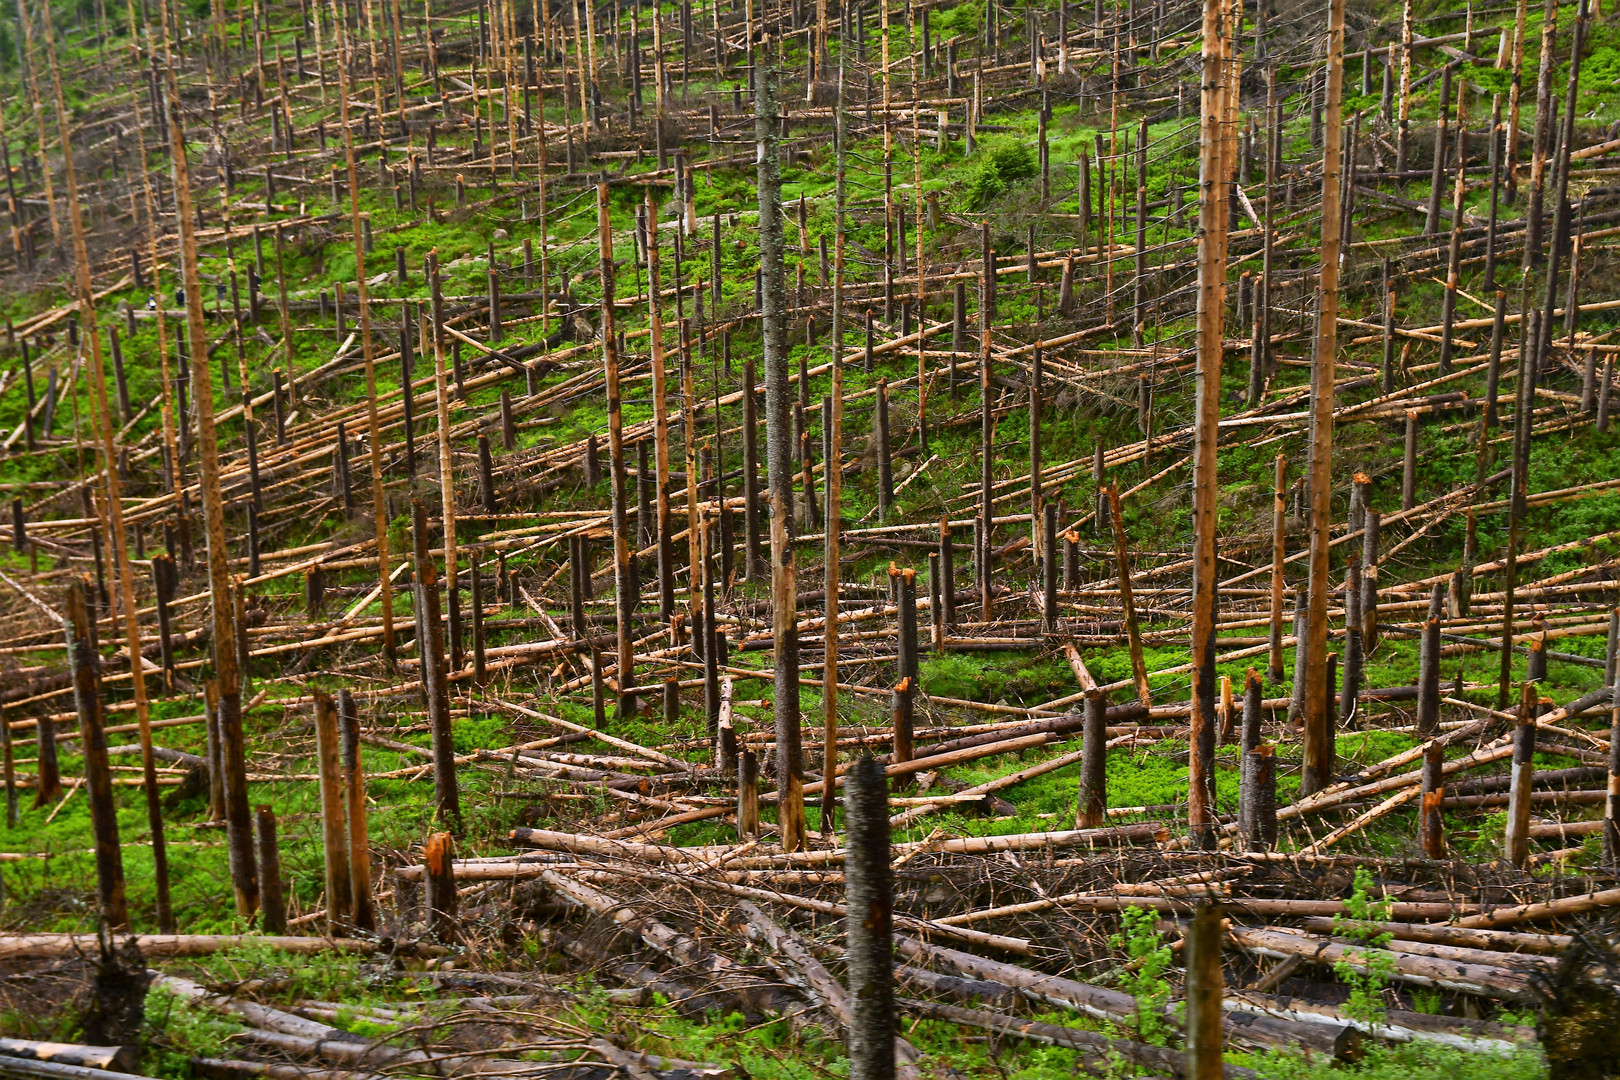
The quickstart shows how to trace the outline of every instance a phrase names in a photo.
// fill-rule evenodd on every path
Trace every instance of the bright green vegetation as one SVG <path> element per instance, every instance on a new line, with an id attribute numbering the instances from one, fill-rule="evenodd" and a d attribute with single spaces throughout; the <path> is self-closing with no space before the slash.
<path id="1" fill-rule="evenodd" d="M 1163 1012 L 1170 999 L 1172 987 L 1164 975 L 1172 963 L 1172 954 L 1157 929 L 1158 913 L 1146 908 L 1131 908 L 1121 914 L 1122 932 L 1111 939 L 1110 944 L 1122 950 L 1128 959 L 1127 973 L 1120 978 L 1120 986 L 1136 998 L 1136 1016 L 1128 1032 L 1136 1041 L 1164 1045 L 1169 1031 Z"/>
<path id="2" fill-rule="evenodd" d="M 1377 900 L 1371 898 L 1372 876 L 1364 867 L 1357 867 L 1354 890 L 1346 900 L 1348 915 L 1334 916 L 1335 933 L 1360 943 L 1360 947 L 1334 966 L 1335 974 L 1352 989 L 1344 1011 L 1353 1018 L 1371 1024 L 1380 1022 L 1387 1013 L 1383 993 L 1395 971 L 1395 960 L 1386 947 L 1394 935 L 1380 931 L 1378 924 L 1389 921 L 1392 902 L 1388 898 Z"/>

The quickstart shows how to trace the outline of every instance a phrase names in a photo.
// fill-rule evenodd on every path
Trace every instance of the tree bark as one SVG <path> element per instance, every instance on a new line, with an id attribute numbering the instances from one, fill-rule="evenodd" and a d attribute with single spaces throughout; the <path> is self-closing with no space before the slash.
<path id="1" fill-rule="evenodd" d="M 850 1080 L 892 1080 L 895 1076 L 896 1015 L 894 1005 L 893 949 L 892 938 L 893 882 L 890 864 L 887 783 L 882 766 L 871 758 L 864 758 L 851 769 L 845 800 L 846 840 L 845 891 L 848 916 L 845 921 L 852 1013 L 849 1029 Z"/>
<path id="2" fill-rule="evenodd" d="M 64 626 L 69 662 L 72 667 L 75 703 L 78 714 L 85 772 L 85 786 L 90 806 L 101 917 L 112 930 L 124 928 L 128 922 L 122 853 L 100 696 L 99 657 L 92 646 L 90 618 L 86 608 L 85 586 L 76 580 L 66 589 Z"/>
<path id="3" fill-rule="evenodd" d="M 790 420 L 791 394 L 785 336 L 785 295 L 780 197 L 781 175 L 777 141 L 776 71 L 769 63 L 755 63 L 755 123 L 762 288 L 763 363 L 766 387 L 768 496 L 771 514 L 772 607 L 775 657 L 773 690 L 779 799 L 779 823 L 784 851 L 798 851 L 805 843 L 799 700 L 799 660 L 796 602 L 796 563 L 792 544 L 793 478 Z M 689 489 L 696 480 L 688 475 Z"/>
<path id="4" fill-rule="evenodd" d="M 197 450 L 208 551 L 208 571 L 213 632 L 214 670 L 219 686 L 227 807 L 227 845 L 237 913 L 248 918 L 259 906 L 241 716 L 240 682 L 232 620 L 232 601 L 214 410 L 212 375 L 197 256 L 196 219 L 190 187 L 189 162 L 177 75 L 178 64 L 168 37 L 168 2 L 160 0 L 160 15 L 165 31 L 165 84 L 176 226 L 180 234 L 181 262 L 190 349 L 190 383 L 197 428 Z"/>
<path id="5" fill-rule="evenodd" d="M 1312 372 L 1309 471 L 1310 510 L 1309 521 L 1310 547 L 1306 638 L 1303 663 L 1305 684 L 1301 794 L 1310 794 L 1332 782 L 1334 766 L 1326 681 L 1332 464 L 1340 257 L 1341 120 L 1345 0 L 1330 0 L 1328 14 L 1325 127 L 1320 215 L 1321 227 L 1318 329 Z"/>

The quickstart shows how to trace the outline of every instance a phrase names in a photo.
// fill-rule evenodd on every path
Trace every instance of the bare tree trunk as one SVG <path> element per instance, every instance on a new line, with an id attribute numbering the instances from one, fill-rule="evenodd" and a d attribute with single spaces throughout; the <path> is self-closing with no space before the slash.
<path id="1" fill-rule="evenodd" d="M 265 934 L 281 935 L 285 933 L 287 917 L 282 885 L 276 815 L 269 805 L 260 805 L 256 813 L 256 828 L 258 863 L 261 872 L 262 928 Z"/>
<path id="2" fill-rule="evenodd" d="M 458 571 L 457 538 L 453 459 L 449 439 L 449 396 L 445 352 L 444 308 L 441 282 L 436 254 L 430 254 L 428 274 L 432 300 L 431 309 L 435 372 L 435 388 L 442 526 L 443 524 L 447 591 L 453 596 L 458 586 Z"/>
<path id="3" fill-rule="evenodd" d="M 1284 570 L 1286 550 L 1286 490 L 1287 460 L 1285 455 L 1277 454 L 1274 464 L 1274 491 L 1272 533 L 1272 560 L 1268 636 L 1268 677 L 1273 682 L 1280 682 L 1285 671 L 1282 651 L 1283 623 L 1283 604 L 1285 588 Z"/>
<path id="4" fill-rule="evenodd" d="M 91 274 L 91 267 L 73 153 L 65 152 L 64 171 L 72 232 L 77 293 L 83 334 L 89 338 L 92 413 L 100 451 L 114 560 L 119 580 L 119 597 L 124 617 L 124 645 L 131 667 L 136 717 L 141 748 L 143 785 L 154 860 L 155 906 L 160 931 L 174 930 L 161 804 L 155 771 L 147 692 L 132 571 L 125 532 L 119 468 L 120 442 L 111 418 Z M 46 35 L 62 146 L 71 148 L 71 138 L 53 35 Z M 43 4 L 46 26 L 51 21 L 49 2 Z"/>
<path id="5" fill-rule="evenodd" d="M 1201 752 L 1205 734 L 1213 734 L 1216 672 L 1215 665 L 1217 498 L 1217 447 L 1226 283 L 1225 236 L 1228 220 L 1223 157 L 1226 94 L 1224 0 L 1205 0 L 1203 15 L 1200 182 L 1198 247 L 1197 344 L 1193 473 L 1193 582 L 1191 644 L 1192 686 L 1188 818 L 1194 847 L 1213 848 L 1215 837 L 1207 759 Z M 1138 314 L 1141 306 L 1140 234 L 1138 240 Z M 1145 214 L 1142 191 L 1138 192 L 1138 215 Z"/>
<path id="6" fill-rule="evenodd" d="M 369 458 L 384 655 L 391 664 L 394 653 L 393 607 L 389 562 L 388 519 L 383 489 L 381 457 L 382 451 L 377 405 L 375 360 L 366 270 L 354 142 L 354 129 L 350 116 L 347 35 L 338 34 L 338 65 L 340 80 L 340 116 L 343 129 L 350 209 L 351 234 L 356 276 L 356 298 L 366 385 Z M 382 101 L 377 101 L 379 121 Z"/>
<path id="7" fill-rule="evenodd" d="M 869 757 L 856 762 L 849 775 L 846 798 L 847 858 L 845 862 L 846 926 L 850 990 L 854 1016 L 849 1029 L 850 1080 L 893 1080 L 895 1073 L 896 1010 L 894 1000 L 892 929 L 893 887 L 890 856 L 887 784 L 883 766 Z"/>
<path id="8" fill-rule="evenodd" d="M 1502 613 L 1503 641 L 1500 658 L 1497 710 L 1504 710 L 1508 704 L 1513 650 L 1512 646 L 1518 569 L 1517 558 L 1521 542 L 1528 487 L 1528 473 L 1536 382 L 1539 363 L 1540 312 L 1533 308 L 1525 313 L 1521 329 L 1519 372 L 1514 417 L 1512 476 L 1510 481 L 1508 542 L 1504 560 Z"/>
<path id="9" fill-rule="evenodd" d="M 1421 633 L 1420 646 L 1416 723 L 1418 734 L 1426 738 L 1432 735 L 1438 723 L 1440 702 L 1441 622 L 1444 611 L 1444 586 L 1437 584 L 1433 589 L 1425 622 Z"/>
<path id="10" fill-rule="evenodd" d="M 785 334 L 785 293 L 780 199 L 781 175 L 777 141 L 776 71 L 763 61 L 755 66 L 755 118 L 762 296 L 763 363 L 766 388 L 768 493 L 771 516 L 772 604 L 775 659 L 773 701 L 775 719 L 779 801 L 779 821 L 784 851 L 798 851 L 805 843 L 799 700 L 799 660 L 796 607 L 796 564 L 792 545 L 793 493 L 789 374 Z M 688 487 L 696 478 L 689 474 Z"/>
<path id="11" fill-rule="evenodd" d="M 355 928 L 362 930 L 375 930 L 376 922 L 373 902 L 365 780 L 360 750 L 360 727 L 354 697 L 348 689 L 342 689 L 338 696 L 339 739 L 341 747 L 343 790 L 348 833 L 349 869 Z"/>
<path id="12" fill-rule="evenodd" d="M 1329 0 L 1326 72 L 1327 85 L 1321 209 L 1319 312 L 1312 385 L 1309 484 L 1311 502 L 1309 526 L 1310 542 L 1306 648 L 1295 667 L 1305 669 L 1302 794 L 1309 794 L 1332 782 L 1334 758 L 1327 725 L 1331 723 L 1326 676 L 1331 508 L 1332 452 L 1340 249 L 1341 121 L 1345 0 Z"/>
<path id="13" fill-rule="evenodd" d="M 424 693 L 426 697 L 434 767 L 436 809 L 441 821 L 454 832 L 461 829 L 461 814 L 451 733 L 437 572 L 432 561 L 425 508 L 419 499 L 413 502 L 413 535 L 415 546 L 415 607 L 418 621 L 417 637 Z"/>
<path id="14" fill-rule="evenodd" d="M 90 617 L 86 609 L 85 586 L 76 580 L 66 589 L 64 628 L 79 721 L 85 773 L 86 797 L 90 804 L 101 918 L 113 929 L 127 928 L 128 923 L 122 855 L 100 694 L 99 657 L 92 645 Z"/>
<path id="15" fill-rule="evenodd" d="M 1419 834 L 1424 856 L 1431 859 L 1443 859 L 1445 843 L 1442 805 L 1444 797 L 1444 746 L 1437 742 L 1430 742 L 1425 748 L 1421 778 L 1421 801 L 1419 821 Z"/>
<path id="16" fill-rule="evenodd" d="M 1152 704 L 1145 662 L 1145 654 L 1136 614 L 1131 579 L 1131 570 L 1117 484 L 1110 483 L 1106 491 L 1106 496 L 1113 533 L 1122 615 L 1138 699 L 1144 706 Z"/>
<path id="17" fill-rule="evenodd" d="M 227 807 L 227 835 L 232 881 L 238 915 L 248 917 L 259 907 L 250 807 L 248 802 L 238 663 L 232 620 L 233 608 L 216 435 L 209 344 L 204 318 L 189 173 L 189 163 L 173 49 L 165 29 L 165 81 L 176 221 L 180 234 L 181 261 L 190 347 L 191 385 L 198 432 L 198 461 L 207 538 L 214 668 L 219 687 L 220 715 Z M 160 20 L 168 27 L 168 1 L 159 0 Z"/>
<path id="18" fill-rule="evenodd" d="M 1222 1002 L 1224 987 L 1221 953 L 1224 934 L 1220 905 L 1212 903 L 1201 903 L 1187 929 L 1186 1024 L 1187 1063 L 1186 1077 L 1190 1080 L 1219 1080 L 1223 1075 L 1223 1013 Z"/>
<path id="19" fill-rule="evenodd" d="M 631 547 L 618 359 L 614 327 L 614 273 L 608 185 L 604 182 L 598 185 L 598 225 L 601 283 L 601 338 L 605 370 L 609 433 L 611 503 L 615 566 L 617 628 L 617 668 L 619 713 L 620 719 L 627 719 L 633 697 L 634 676 L 633 623 L 636 595 L 631 564 Z"/>
<path id="20" fill-rule="evenodd" d="M 328 933 L 336 938 L 346 932 L 352 920 L 352 886 L 339 729 L 336 705 L 326 693 L 317 689 L 314 704 L 321 814 L 320 819 L 324 857 L 326 918 Z"/>
<path id="21" fill-rule="evenodd" d="M 458 937 L 456 931 L 458 900 L 453 869 L 454 843 L 450 832 L 442 832 L 429 835 L 423 846 L 423 858 L 426 869 L 426 882 L 425 897 L 428 928 L 433 938 L 446 943 L 452 942 Z"/>
<path id="22" fill-rule="evenodd" d="M 1107 694 L 1101 691 L 1093 691 L 1086 696 L 1083 706 L 1084 716 L 1080 785 L 1075 828 L 1080 829 L 1103 828 L 1106 823 L 1107 789 L 1106 759 L 1107 725 Z"/>
<path id="23" fill-rule="evenodd" d="M 845 167 L 843 111 L 843 76 L 840 70 L 834 120 L 835 154 L 835 235 L 830 353 L 832 372 L 832 390 L 823 413 L 827 450 L 825 457 L 826 497 L 826 519 L 824 529 L 824 588 L 826 611 L 824 634 L 823 707 L 823 777 L 830 778 L 836 775 L 838 722 L 838 709 L 840 553 L 842 493 L 843 397 L 843 367 L 842 350 L 845 256 Z M 827 782 L 823 789 L 820 826 L 823 837 L 833 836 L 836 801 L 835 785 Z M 938 607 L 930 612 L 938 626 Z"/>
<path id="24" fill-rule="evenodd" d="M 660 295 L 661 285 L 656 206 L 649 188 L 646 204 L 646 247 L 649 276 L 649 335 L 652 364 L 655 453 L 657 557 L 661 620 L 668 623 L 674 612 L 674 558 L 671 521 L 669 462 L 670 458 L 667 380 Z M 750 503 L 747 511 L 751 516 L 755 511 Z"/>
<path id="25" fill-rule="evenodd" d="M 1526 867 L 1529 859 L 1529 831 L 1532 807 L 1531 792 L 1534 775 L 1534 761 L 1537 727 L 1535 722 L 1539 696 L 1535 683 L 1526 681 L 1521 688 L 1521 700 L 1513 736 L 1510 798 L 1504 837 L 1504 857 L 1521 869 Z"/>
<path id="26" fill-rule="evenodd" d="M 1604 816 L 1603 865 L 1612 867 L 1620 864 L 1620 676 L 1610 676 L 1611 706 L 1610 714 L 1611 732 L 1610 737 L 1611 745 Z"/>

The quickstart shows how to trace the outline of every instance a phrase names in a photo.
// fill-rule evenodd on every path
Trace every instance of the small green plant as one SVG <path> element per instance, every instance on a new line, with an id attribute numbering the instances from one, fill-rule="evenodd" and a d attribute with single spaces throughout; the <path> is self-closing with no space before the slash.
<path id="1" fill-rule="evenodd" d="M 1382 1023 L 1387 1013 L 1382 993 L 1391 980 L 1395 970 L 1394 956 L 1386 947 L 1393 935 L 1380 929 L 1380 924 L 1388 921 L 1393 906 L 1387 896 L 1378 900 L 1371 899 L 1372 875 L 1364 868 L 1356 868 L 1353 892 L 1345 902 L 1349 913 L 1334 916 L 1334 933 L 1358 941 L 1363 948 L 1346 951 L 1345 957 L 1334 965 L 1335 974 L 1352 989 L 1343 1011 L 1353 1019 L 1372 1024 Z"/>
<path id="2" fill-rule="evenodd" d="M 1419 988 L 1411 990 L 1411 994 L 1414 1006 L 1414 1011 L 1430 1015 L 1440 1015 L 1443 1010 L 1443 997 L 1439 989 L 1430 989 Z"/>
<path id="3" fill-rule="evenodd" d="M 1009 138 L 986 141 L 980 152 L 977 165 L 969 183 L 967 194 L 970 205 L 975 209 L 983 209 L 1013 183 L 1036 176 L 1038 169 L 1034 153 L 1029 146 Z"/>
<path id="4" fill-rule="evenodd" d="M 1122 931 L 1111 938 L 1111 945 L 1125 950 L 1130 959 L 1120 985 L 1136 999 L 1136 1011 L 1132 1033 L 1139 1041 L 1164 1046 L 1170 1030 L 1164 1011 L 1172 990 L 1164 975 L 1172 962 L 1172 951 L 1164 943 L 1157 927 L 1157 914 L 1153 909 L 1142 907 L 1125 908 L 1121 915 Z"/>
<path id="5" fill-rule="evenodd" d="M 220 1014 L 177 994 L 162 985 L 148 993 L 145 1006 L 147 1026 L 148 1057 L 146 1070 L 152 1075 L 165 1078 L 192 1076 L 190 1060 L 193 1056 L 216 1055 L 244 1026 L 233 1018 Z"/>
<path id="6" fill-rule="evenodd" d="M 1493 858 L 1500 854 L 1505 834 L 1507 815 L 1504 811 L 1487 815 L 1478 827 L 1477 836 L 1469 847 L 1470 853 L 1477 858 Z"/>

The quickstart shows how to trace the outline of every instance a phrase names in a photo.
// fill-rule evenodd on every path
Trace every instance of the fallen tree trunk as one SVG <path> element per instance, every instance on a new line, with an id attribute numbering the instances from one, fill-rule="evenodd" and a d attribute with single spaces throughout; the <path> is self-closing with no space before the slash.
<path id="1" fill-rule="evenodd" d="M 0 1055 L 11 1057 L 123 1072 L 134 1071 L 139 1054 L 134 1046 L 98 1046 L 38 1041 L 10 1038 L 0 1038 Z"/>
<path id="2" fill-rule="evenodd" d="M 158 981 L 174 993 L 238 1016 L 252 1026 L 241 1037 L 289 1054 L 315 1057 L 336 1065 L 382 1070 L 399 1070 L 445 1076 L 470 1075 L 523 1075 L 533 1073 L 536 1064 L 533 1060 L 501 1059 L 483 1054 L 460 1051 L 442 1054 L 420 1049 L 402 1049 L 362 1037 L 336 1027 L 255 1002 L 209 993 L 204 987 L 183 978 L 161 975 Z M 633 1077 L 652 1070 L 638 1062 L 642 1055 L 631 1054 L 603 1040 L 592 1039 L 592 1049 L 617 1070 L 622 1069 Z M 579 1043 L 571 1039 L 557 1039 L 559 1052 L 573 1052 Z M 536 1049 L 533 1035 L 524 1049 Z"/>
<path id="3" fill-rule="evenodd" d="M 902 998 L 896 1004 L 909 1014 L 975 1028 L 1043 1044 L 1078 1050 L 1083 1056 L 1083 1067 L 1094 1075 L 1114 1076 L 1121 1064 L 1145 1067 L 1181 1076 L 1190 1075 L 1187 1056 L 1183 1051 L 1108 1036 L 1078 1028 L 1027 1019 L 989 1010 L 964 1008 L 941 1003 Z M 1223 1063 L 1221 1075 L 1228 1080 L 1259 1080 L 1255 1070 Z"/>
<path id="4" fill-rule="evenodd" d="M 355 939 L 242 934 L 238 935 L 159 935 L 132 935 L 143 956 L 148 958 L 207 955 L 224 950 L 256 946 L 297 954 L 311 954 L 328 951 L 374 953 L 380 948 L 379 943 Z M 0 936 L 0 959 L 69 957 L 97 952 L 98 946 L 95 935 L 56 933 Z"/>
<path id="5" fill-rule="evenodd" d="M 1531 824 L 1526 834 L 1530 839 L 1558 841 L 1603 833 L 1607 825 L 1606 819 L 1601 818 L 1589 820 L 1573 822 L 1547 822 Z"/>
<path id="6" fill-rule="evenodd" d="M 1019 739 L 1041 734 L 1058 737 L 1079 733 L 1083 729 L 1084 718 L 1082 713 L 1071 713 L 1049 719 L 1013 725 L 1001 730 L 987 732 L 919 747 L 916 752 L 918 758 L 932 757 L 1013 739 Z M 1138 701 L 1108 707 L 1106 714 L 1107 724 L 1112 727 L 1147 718 L 1149 709 Z M 1110 737 L 1120 734 L 1112 731 Z"/>
<path id="7" fill-rule="evenodd" d="M 283 1032 L 251 1029 L 242 1034 L 242 1038 L 287 1054 L 314 1057 L 335 1065 L 380 1069 L 407 1069 L 412 1072 L 441 1076 L 490 1075 L 531 1075 L 539 1064 L 533 1060 L 501 1059 L 466 1053 L 436 1054 L 420 1050 L 402 1050 L 365 1040 L 336 1028 L 328 1028 L 332 1035 L 327 1037 L 301 1036 Z M 576 1074 L 577 1080 L 607 1080 L 620 1072 L 615 1061 L 606 1069 L 583 1070 Z M 577 1047 L 577 1043 L 569 1040 L 568 1047 Z M 639 1075 L 630 1069 L 631 1076 Z"/>
<path id="8" fill-rule="evenodd" d="M 749 1002 L 755 1011 L 785 1012 L 793 1005 L 790 999 L 731 959 L 707 949 L 692 937 L 674 930 L 655 918 L 637 912 L 620 900 L 593 887 L 548 869 L 541 877 L 542 882 L 555 894 L 621 926 L 631 932 L 651 948 L 684 967 L 705 973 L 713 981 Z"/>
<path id="9" fill-rule="evenodd" d="M 1128 1020 L 1136 1014 L 1136 1000 L 1132 995 L 922 942 L 900 935 L 895 936 L 896 951 L 913 961 L 930 960 L 941 963 L 973 977 L 1003 983 L 1031 1000 L 1100 1018 L 1116 1021 Z M 1343 1059 L 1360 1057 L 1360 1037 L 1348 1028 L 1349 1034 L 1327 1033 L 1307 1025 L 1255 1016 L 1227 1017 L 1226 1025 L 1228 1035 L 1251 1045 L 1287 1050 L 1309 1046 Z"/>
<path id="10" fill-rule="evenodd" d="M 1397 940 L 1421 941 L 1480 949 L 1509 950 L 1556 956 L 1569 946 L 1573 939 L 1566 935 L 1541 934 L 1469 928 L 1453 924 L 1407 922 L 1384 922 L 1369 924 L 1377 933 L 1389 933 Z M 1338 929 L 1332 918 L 1312 917 L 1302 920 L 1302 928 L 1319 933 L 1334 933 Z"/>
<path id="11" fill-rule="evenodd" d="M 71 1064 L 0 1055 L 0 1075 L 48 1080 L 108 1080 L 109 1074 L 104 1069 Z M 125 1077 L 131 1074 L 118 1074 Z"/>
<path id="12" fill-rule="evenodd" d="M 1241 990 L 1229 993 L 1222 1003 L 1224 1008 L 1256 1011 L 1268 1016 L 1300 1022 L 1351 1026 L 1392 1042 L 1428 1042 L 1467 1050 L 1509 1054 L 1519 1047 L 1536 1041 L 1535 1029 L 1486 1021 L 1397 1010 L 1387 1010 L 1382 1021 L 1372 1024 L 1346 1017 L 1342 1010 L 1332 1005 L 1288 996 Z"/>
<path id="13" fill-rule="evenodd" d="M 976 1004 L 981 1002 L 999 1005 L 1011 1005 L 1019 1001 L 1019 995 L 1005 984 L 973 978 L 943 974 L 913 965 L 898 965 L 895 972 L 898 991 L 914 986 L 925 989 L 933 995 Z"/>
<path id="14" fill-rule="evenodd" d="M 789 906 L 840 919 L 847 917 L 847 909 L 843 904 L 772 890 L 762 889 L 688 875 L 677 875 L 663 871 L 605 867 L 584 873 L 605 876 L 620 876 L 664 881 L 689 888 L 699 888 L 739 898 Z M 1033 951 L 1028 939 L 995 934 L 942 924 L 896 912 L 893 917 L 895 925 L 919 934 L 942 936 L 974 945 L 1027 955 Z"/>
<path id="15" fill-rule="evenodd" d="M 659 994 L 678 1012 L 692 1020 L 702 1020 L 710 1011 L 734 1008 L 736 999 L 716 991 L 699 989 L 685 985 L 654 966 L 629 959 L 604 947 L 594 936 L 575 935 L 559 929 L 553 931 L 556 942 L 569 957 L 592 966 L 600 975 L 621 982 L 644 994 Z"/>
<path id="16" fill-rule="evenodd" d="M 1549 972 L 1557 966 L 1558 959 L 1537 954 L 1517 954 L 1450 944 L 1405 940 L 1391 940 L 1384 948 L 1396 953 L 1430 957 L 1441 960 L 1492 968 L 1498 967 L 1511 970 Z"/>
<path id="17" fill-rule="evenodd" d="M 846 990 L 795 935 L 784 929 L 754 904 L 744 901 L 736 909 L 744 916 L 748 937 L 778 952 L 801 980 L 808 994 L 835 1018 L 847 1037 L 854 1024 L 854 1010 Z M 917 1066 L 923 1055 L 910 1042 L 897 1034 L 894 1043 L 896 1080 L 916 1080 L 926 1074 Z M 947 1070 L 952 1076 L 957 1075 L 954 1070 Z"/>
<path id="18" fill-rule="evenodd" d="M 1234 915 L 1248 914 L 1268 917 L 1289 916 L 1329 916 L 1349 913 L 1345 903 L 1337 900 L 1290 900 L 1232 897 L 1222 899 L 1222 904 Z M 1191 914 L 1198 902 L 1196 898 L 1185 899 L 1161 896 L 1077 896 L 1063 904 L 1080 911 L 1115 912 L 1134 907 L 1149 908 L 1168 913 Z M 1391 915 L 1404 919 L 1447 919 L 1470 906 L 1455 907 L 1451 904 L 1419 902 L 1394 902 Z"/>
<path id="19" fill-rule="evenodd" d="M 686 865 L 721 860 L 731 869 L 749 869 L 842 863 L 844 852 L 841 848 L 727 858 L 730 848 L 680 848 L 547 830 L 519 828 L 508 833 L 511 840 L 548 850 L 632 861 Z M 895 856 L 920 851 L 948 854 L 977 855 L 1003 852 L 1158 843 L 1168 837 L 1168 830 L 1156 823 L 1150 822 L 1104 828 L 930 840 L 894 845 Z M 718 807 L 696 812 L 709 816 L 721 816 L 728 808 Z"/>
<path id="20" fill-rule="evenodd" d="M 1555 900 L 1498 908 L 1459 920 L 1456 925 L 1466 928 L 1489 928 L 1578 914 L 1604 907 L 1620 905 L 1620 889 L 1613 889 Z"/>
<path id="21" fill-rule="evenodd" d="M 1452 961 L 1389 950 L 1394 961 L 1393 977 L 1400 981 L 1484 996 L 1520 1000 L 1532 998 L 1529 976 L 1523 972 Z M 1330 966 L 1343 962 L 1359 967 L 1367 966 L 1367 954 L 1376 949 L 1315 937 L 1272 930 L 1233 926 L 1228 931 L 1228 938 L 1240 948 L 1253 953 L 1280 959 L 1296 955 L 1316 964 Z"/>
<path id="22" fill-rule="evenodd" d="M 193 1058 L 189 1062 L 196 1074 L 214 1080 L 234 1080 L 239 1077 L 263 1077 L 269 1080 L 384 1080 L 379 1074 L 339 1070 L 312 1069 L 307 1066 L 218 1058 Z"/>

